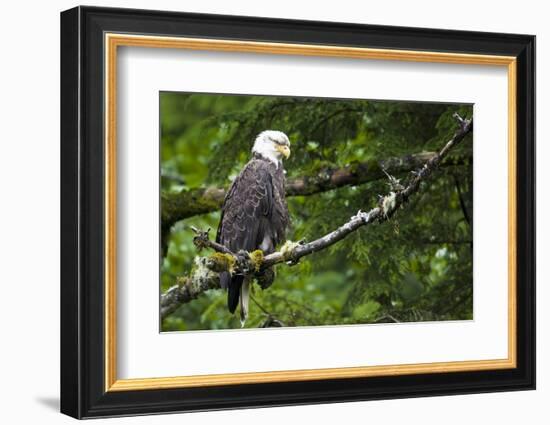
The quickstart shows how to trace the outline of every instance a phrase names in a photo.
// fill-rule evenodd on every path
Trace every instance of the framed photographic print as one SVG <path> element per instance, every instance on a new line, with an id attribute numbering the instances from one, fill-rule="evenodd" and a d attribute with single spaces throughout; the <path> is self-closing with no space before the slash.
<path id="1" fill-rule="evenodd" d="M 78 7 L 61 13 L 61 188 L 62 194 L 61 371 L 61 412 L 80 418 L 528 389 L 535 388 L 535 279 L 534 36 L 86 7 Z"/>

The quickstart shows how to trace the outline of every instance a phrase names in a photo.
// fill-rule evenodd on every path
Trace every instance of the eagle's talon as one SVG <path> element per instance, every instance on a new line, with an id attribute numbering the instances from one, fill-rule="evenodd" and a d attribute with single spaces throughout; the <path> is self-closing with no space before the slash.
<path id="1" fill-rule="evenodd" d="M 239 250 L 236 254 L 237 259 L 237 263 L 244 274 L 248 274 L 250 271 L 250 266 L 249 268 L 250 260 L 250 255 L 247 251 L 243 250 Z"/>

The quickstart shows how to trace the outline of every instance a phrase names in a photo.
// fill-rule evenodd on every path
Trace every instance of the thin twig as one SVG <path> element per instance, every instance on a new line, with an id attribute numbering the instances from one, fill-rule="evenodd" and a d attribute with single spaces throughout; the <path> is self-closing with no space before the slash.
<path id="1" fill-rule="evenodd" d="M 262 312 L 268 316 L 272 317 L 273 315 L 258 302 L 255 297 L 251 294 L 249 294 L 250 299 L 257 305 Z"/>

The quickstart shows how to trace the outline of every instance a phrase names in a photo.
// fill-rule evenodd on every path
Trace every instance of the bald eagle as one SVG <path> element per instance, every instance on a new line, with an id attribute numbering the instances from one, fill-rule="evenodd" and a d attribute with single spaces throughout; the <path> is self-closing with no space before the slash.
<path id="1" fill-rule="evenodd" d="M 290 143 L 288 137 L 280 131 L 266 130 L 259 134 L 255 140 L 252 150 L 252 157 L 232 183 L 225 197 L 217 233 L 216 240 L 235 254 L 242 250 L 249 252 L 260 249 L 266 254 L 274 252 L 276 245 L 283 241 L 289 222 L 289 216 L 285 196 L 285 174 L 282 161 L 290 156 Z M 231 275 L 228 271 L 220 274 L 220 286 L 228 291 L 227 305 L 230 312 L 234 313 L 240 300 L 240 319 L 243 326 L 248 314 L 249 292 L 251 283 L 250 278 L 242 275 Z"/>

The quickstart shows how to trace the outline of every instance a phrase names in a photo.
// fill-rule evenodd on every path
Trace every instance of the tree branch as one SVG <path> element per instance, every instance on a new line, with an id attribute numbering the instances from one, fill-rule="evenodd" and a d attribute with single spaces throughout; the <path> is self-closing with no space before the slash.
<path id="1" fill-rule="evenodd" d="M 175 311 L 181 305 L 189 302 L 195 299 L 200 295 L 208 290 L 220 288 L 219 277 L 219 273 L 210 269 L 216 269 L 208 257 L 195 257 L 195 267 L 194 271 L 190 277 L 179 277 L 176 284 L 169 288 L 166 292 L 161 295 L 160 304 L 160 311 L 161 319 L 163 319 Z"/>
<path id="2" fill-rule="evenodd" d="M 346 186 L 363 184 L 372 181 L 378 180 L 385 177 L 383 170 L 395 175 L 412 171 L 418 168 L 434 156 L 436 152 L 423 152 L 414 154 L 380 160 L 373 160 L 362 162 L 357 162 L 343 168 L 329 167 L 324 168 L 313 174 L 288 180 L 286 184 L 286 196 L 306 196 Z M 221 208 L 226 192 L 226 188 L 210 187 L 185 190 L 178 193 L 165 193 L 161 194 L 162 210 L 162 227 L 167 230 L 178 221 L 197 215 L 213 212 Z M 445 165 L 455 165 L 460 164 L 464 161 L 460 160 L 454 163 Z"/>
<path id="3" fill-rule="evenodd" d="M 419 170 L 414 172 L 406 185 L 402 185 L 390 175 L 389 178 L 392 189 L 386 196 L 381 198 L 377 206 L 366 212 L 360 211 L 337 229 L 320 238 L 308 243 L 292 243 L 287 241 L 279 251 L 258 258 L 257 251 L 250 253 L 243 252 L 233 253 L 223 246 L 209 240 L 208 233 L 197 229 L 193 229 L 197 234 L 193 240 L 199 249 L 206 248 L 211 248 L 218 252 L 208 257 L 197 257 L 193 274 L 189 277 L 181 278 L 177 285 L 170 288 L 161 298 L 161 317 L 164 318 L 175 310 L 180 305 L 198 297 L 203 292 L 220 287 L 219 280 L 219 272 L 226 271 L 236 274 L 256 275 L 277 264 L 285 262 L 290 265 L 297 263 L 299 259 L 312 253 L 323 250 L 336 243 L 361 227 L 377 222 L 383 222 L 389 220 L 401 206 L 405 204 L 411 196 L 419 190 L 421 182 L 428 178 L 438 166 L 451 149 L 463 140 L 466 135 L 473 130 L 473 121 L 463 119 L 455 114 L 459 127 L 452 139 L 448 141 L 438 153 L 432 154 Z"/>

